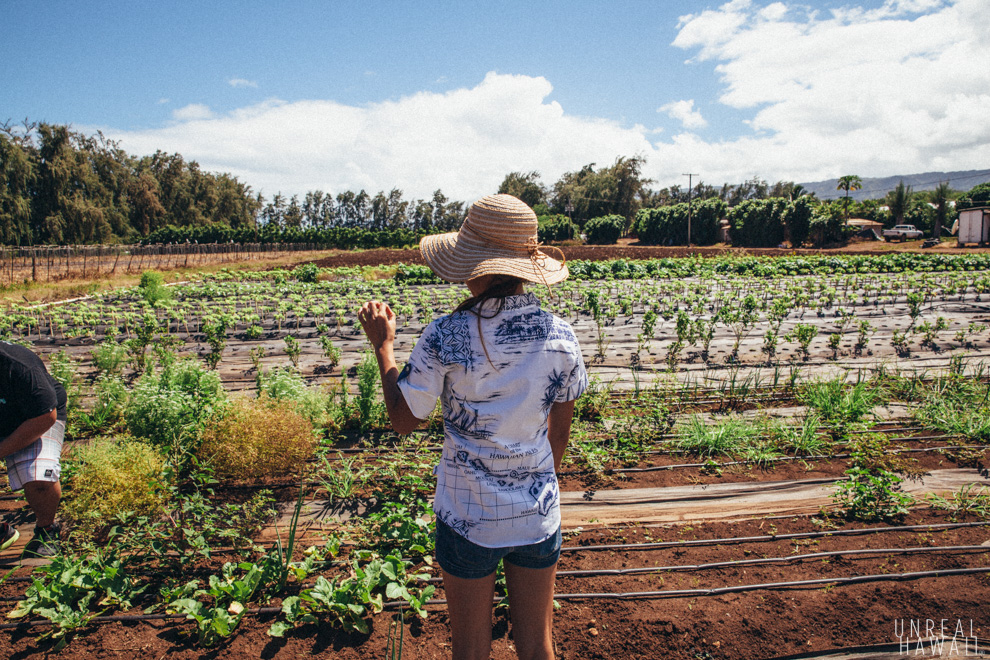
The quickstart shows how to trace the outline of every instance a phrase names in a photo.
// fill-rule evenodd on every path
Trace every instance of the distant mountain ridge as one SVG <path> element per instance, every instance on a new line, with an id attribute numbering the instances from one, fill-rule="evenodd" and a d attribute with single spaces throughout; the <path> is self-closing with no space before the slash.
<path id="1" fill-rule="evenodd" d="M 990 181 L 990 169 L 947 172 L 931 172 L 875 178 L 862 177 L 862 189 L 850 192 L 850 197 L 856 200 L 875 199 L 882 198 L 903 180 L 905 185 L 911 186 L 914 192 L 934 189 L 941 182 L 948 181 L 954 190 L 967 191 L 976 185 Z M 800 184 L 808 191 L 814 193 L 820 199 L 832 199 L 845 196 L 844 191 L 837 190 L 838 178 Z"/>

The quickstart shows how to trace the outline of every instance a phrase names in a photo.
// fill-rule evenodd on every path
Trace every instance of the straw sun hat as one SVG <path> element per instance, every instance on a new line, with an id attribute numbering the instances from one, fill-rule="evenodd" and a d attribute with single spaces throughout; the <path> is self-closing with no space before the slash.
<path id="1" fill-rule="evenodd" d="M 427 264 L 442 279 L 458 283 L 482 276 L 498 274 L 514 276 L 527 281 L 550 285 L 565 280 L 569 274 L 562 253 L 558 248 L 552 248 L 561 255 L 559 260 L 545 254 L 538 240 L 537 217 L 529 206 L 512 195 L 498 194 L 484 197 L 472 205 L 464 222 L 458 232 L 424 236 L 420 243 L 420 250 Z"/>

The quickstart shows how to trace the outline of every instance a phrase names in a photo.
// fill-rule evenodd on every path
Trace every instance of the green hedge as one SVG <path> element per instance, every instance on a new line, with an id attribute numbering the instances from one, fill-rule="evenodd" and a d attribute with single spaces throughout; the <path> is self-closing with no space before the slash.
<path id="1" fill-rule="evenodd" d="M 587 243 L 602 245 L 615 244 L 625 231 L 626 220 L 623 216 L 617 215 L 609 215 L 590 219 L 586 223 L 584 227 L 584 232 L 587 238 Z"/>
<path id="2" fill-rule="evenodd" d="M 649 245 L 687 245 L 687 239 L 689 207 L 685 202 L 677 205 L 643 209 L 638 212 L 635 221 L 635 228 L 640 242 Z M 693 203 L 690 208 L 691 220 L 691 243 L 697 245 L 711 245 L 718 242 L 719 220 L 726 215 L 727 205 L 722 199 L 710 198 Z"/>
<path id="3" fill-rule="evenodd" d="M 265 227 L 260 229 L 248 228 L 235 228 L 216 224 L 207 226 L 185 227 L 167 226 L 154 232 L 141 242 L 145 244 L 174 243 L 261 243 L 269 244 L 280 243 L 311 243 L 327 248 L 354 249 L 414 247 L 427 232 L 418 232 L 407 229 L 375 230 L 349 227 L 317 228 L 300 229 L 296 228 L 280 229 Z"/>
<path id="4" fill-rule="evenodd" d="M 538 238 L 540 242 L 545 243 L 561 242 L 574 239 L 577 233 L 577 228 L 567 216 L 561 215 L 540 216 L 538 227 Z"/>

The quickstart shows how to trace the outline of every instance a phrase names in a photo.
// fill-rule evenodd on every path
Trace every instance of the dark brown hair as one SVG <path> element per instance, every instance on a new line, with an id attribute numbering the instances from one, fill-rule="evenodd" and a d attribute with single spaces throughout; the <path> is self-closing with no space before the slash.
<path id="1" fill-rule="evenodd" d="M 470 297 L 462 302 L 455 308 L 454 312 L 469 311 L 480 318 L 482 317 L 481 307 L 487 300 L 498 300 L 497 306 L 491 316 L 484 316 L 484 318 L 494 318 L 503 310 L 506 297 L 514 295 L 518 289 L 519 285 L 524 284 L 525 280 L 517 277 L 506 275 L 495 275 L 487 289 L 479 295 Z"/>

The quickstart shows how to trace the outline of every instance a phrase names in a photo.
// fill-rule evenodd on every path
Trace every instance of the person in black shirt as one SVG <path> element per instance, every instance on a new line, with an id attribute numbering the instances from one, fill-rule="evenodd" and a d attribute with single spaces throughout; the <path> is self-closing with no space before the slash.
<path id="1" fill-rule="evenodd" d="M 60 457 L 65 428 L 67 396 L 65 390 L 48 372 L 40 358 L 26 347 L 0 341 L 0 457 L 6 460 L 8 481 L 12 490 L 22 490 L 37 519 L 34 537 L 25 550 L 26 555 L 49 557 L 58 553 L 59 530 L 55 517 L 61 496 L 60 475 Z M 0 522 L 0 550 L 7 548 L 20 536 L 11 524 Z"/>

